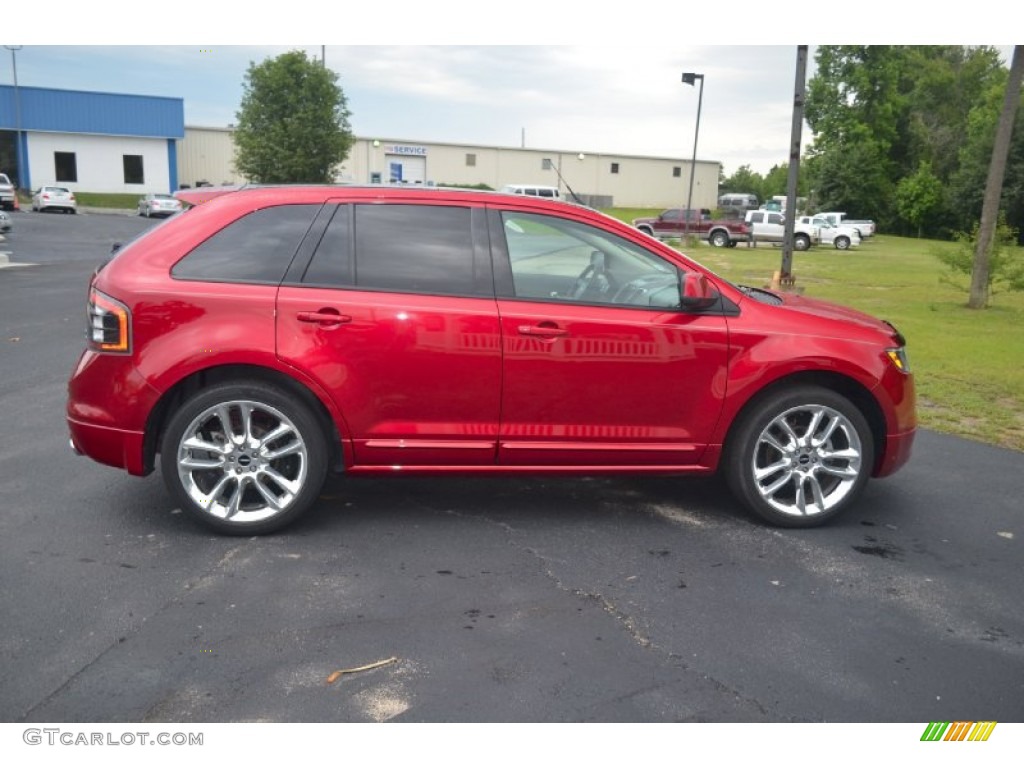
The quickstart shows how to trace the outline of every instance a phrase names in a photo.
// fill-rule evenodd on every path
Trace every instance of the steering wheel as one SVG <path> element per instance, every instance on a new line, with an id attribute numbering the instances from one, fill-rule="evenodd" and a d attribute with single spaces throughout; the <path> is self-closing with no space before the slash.
<path id="1" fill-rule="evenodd" d="M 599 251 L 594 251 L 591 256 L 590 264 L 581 272 L 575 280 L 569 294 L 572 299 L 578 300 L 592 293 L 602 297 L 612 290 L 612 281 L 605 267 L 604 254 Z"/>
<path id="2" fill-rule="evenodd" d="M 590 264 L 581 272 L 575 280 L 569 294 L 572 299 L 580 299 L 588 292 L 596 276 L 596 269 L 594 265 Z"/>

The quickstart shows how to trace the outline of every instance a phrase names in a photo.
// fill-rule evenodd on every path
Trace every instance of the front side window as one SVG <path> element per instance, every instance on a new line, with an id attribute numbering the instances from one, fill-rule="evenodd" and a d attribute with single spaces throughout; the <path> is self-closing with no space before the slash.
<path id="1" fill-rule="evenodd" d="M 77 169 L 76 154 L 72 152 L 54 152 L 55 168 L 55 180 L 59 182 L 77 182 Z"/>
<path id="2" fill-rule="evenodd" d="M 321 205 L 281 205 L 252 212 L 228 225 L 196 247 L 172 268 L 174 278 L 192 280 L 269 283 L 280 283 L 303 237 Z"/>
<path id="3" fill-rule="evenodd" d="M 561 218 L 504 211 L 502 218 L 516 298 L 586 304 L 606 304 L 639 307 L 676 308 L 680 306 L 679 272 L 677 268 L 656 255 L 618 236 L 595 227 Z"/>

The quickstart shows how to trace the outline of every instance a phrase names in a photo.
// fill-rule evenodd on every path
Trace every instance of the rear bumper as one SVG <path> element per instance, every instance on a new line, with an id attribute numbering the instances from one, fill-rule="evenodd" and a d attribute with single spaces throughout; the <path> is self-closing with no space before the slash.
<path id="1" fill-rule="evenodd" d="M 144 444 L 147 418 L 161 395 L 149 385 L 133 365 L 130 356 L 100 354 L 87 349 L 82 355 L 69 382 L 66 417 L 74 449 L 98 462 L 123 469 L 134 475 L 146 475 Z"/>

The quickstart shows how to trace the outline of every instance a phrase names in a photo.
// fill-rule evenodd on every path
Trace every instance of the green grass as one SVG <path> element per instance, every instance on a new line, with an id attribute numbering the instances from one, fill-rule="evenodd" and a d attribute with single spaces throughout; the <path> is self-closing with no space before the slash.
<path id="1" fill-rule="evenodd" d="M 1024 293 L 1001 293 L 994 296 L 991 308 L 979 311 L 966 309 L 967 293 L 944 281 L 947 272 L 933 254 L 937 249 L 954 248 L 952 243 L 880 235 L 866 241 L 861 247 L 843 253 L 825 246 L 794 254 L 793 267 L 797 286 L 808 296 L 845 304 L 893 322 L 908 338 L 908 351 L 915 376 L 920 424 L 929 428 L 1024 451 Z M 704 245 L 686 252 L 728 280 L 755 286 L 767 285 L 781 261 L 781 250 L 773 247 L 717 249 Z M 628 221 L 641 213 L 609 210 L 609 214 Z"/>
<path id="2" fill-rule="evenodd" d="M 79 206 L 125 209 L 136 209 L 142 194 L 103 193 L 75 192 L 75 196 Z"/>

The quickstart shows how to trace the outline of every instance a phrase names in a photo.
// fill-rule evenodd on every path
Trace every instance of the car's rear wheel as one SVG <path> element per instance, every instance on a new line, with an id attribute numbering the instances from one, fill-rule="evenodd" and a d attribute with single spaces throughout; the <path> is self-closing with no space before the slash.
<path id="1" fill-rule="evenodd" d="M 850 506 L 861 493 L 872 469 L 874 452 L 871 432 L 863 413 L 846 398 L 830 390 L 815 386 L 800 386 L 777 391 L 754 403 L 746 412 L 730 437 L 724 468 L 733 493 L 749 508 L 766 521 L 782 527 L 810 527 L 822 524 Z"/>
<path id="2" fill-rule="evenodd" d="M 834 243 L 835 247 L 840 250 L 846 250 L 850 248 L 851 242 L 849 237 L 845 236 L 839 236 L 835 238 Z"/>
<path id="3" fill-rule="evenodd" d="M 323 431 L 308 407 L 278 387 L 260 382 L 237 382 L 217 385 L 196 394 L 177 408 L 167 425 L 161 445 L 161 468 L 166 485 L 187 512 L 206 526 L 231 535 L 267 534 L 288 525 L 313 504 L 322 489 L 327 467 L 327 448 Z"/>

